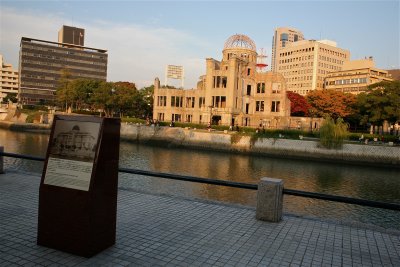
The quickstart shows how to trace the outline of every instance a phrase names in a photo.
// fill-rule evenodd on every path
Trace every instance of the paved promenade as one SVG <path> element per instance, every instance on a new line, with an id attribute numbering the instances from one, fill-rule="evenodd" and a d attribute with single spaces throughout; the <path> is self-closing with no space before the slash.
<path id="1" fill-rule="evenodd" d="M 179 198 L 152 195 L 119 189 L 117 229 L 117 240 L 114 246 L 89 259 L 76 256 L 36 245 L 38 198 L 40 176 L 19 172 L 9 171 L 5 174 L 0 174 L 0 266 L 386 266 L 400 266 L 400 236 L 393 233 L 386 233 L 316 220 L 285 216 L 282 222 L 278 224 L 256 221 L 254 209 L 227 205 L 195 201 Z"/>

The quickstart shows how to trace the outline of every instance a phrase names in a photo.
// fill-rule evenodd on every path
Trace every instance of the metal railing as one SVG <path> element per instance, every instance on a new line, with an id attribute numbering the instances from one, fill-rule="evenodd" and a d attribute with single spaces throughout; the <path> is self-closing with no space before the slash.
<path id="1" fill-rule="evenodd" d="M 126 173 L 168 179 L 192 182 L 209 184 L 237 188 L 253 190 L 258 190 L 258 184 L 252 184 L 206 178 L 167 173 L 163 173 L 144 170 L 124 168 L 119 168 L 118 171 L 122 173 Z M 348 197 L 333 195 L 289 189 L 283 189 L 283 194 L 301 197 L 330 201 L 357 205 L 377 208 L 400 211 L 400 204 L 389 203 Z M 0 156 L 39 161 L 44 161 L 46 158 L 41 157 L 2 152 L 0 150 Z"/>

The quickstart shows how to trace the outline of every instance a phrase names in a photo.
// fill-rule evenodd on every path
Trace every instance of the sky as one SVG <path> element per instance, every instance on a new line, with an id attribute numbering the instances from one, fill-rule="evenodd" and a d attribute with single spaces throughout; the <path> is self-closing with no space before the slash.
<path id="1" fill-rule="evenodd" d="M 21 37 L 27 37 L 57 42 L 58 32 L 63 25 L 73 26 L 85 29 L 85 46 L 108 50 L 108 81 L 125 81 L 134 82 L 140 88 L 153 84 L 155 77 L 159 77 L 162 84 L 165 80 L 165 69 L 167 64 L 183 66 L 185 73 L 184 88 L 195 88 L 199 77 L 205 74 L 205 58 L 221 59 L 225 41 L 233 34 L 246 34 L 256 43 L 258 53 L 261 48 L 265 49 L 269 66 L 272 47 L 272 39 L 275 27 L 292 27 L 301 31 L 306 39 L 328 39 L 337 42 L 338 47 L 349 50 L 352 60 L 373 56 L 376 67 L 384 69 L 400 69 L 400 20 L 400 1 L 341 1 L 207 1 L 93 1 L 84 0 L 56 1 L 38 1 L 0 0 L 0 52 L 6 63 L 10 63 L 17 69 L 19 48 Z M 168 84 L 181 84 L 172 80 Z"/>

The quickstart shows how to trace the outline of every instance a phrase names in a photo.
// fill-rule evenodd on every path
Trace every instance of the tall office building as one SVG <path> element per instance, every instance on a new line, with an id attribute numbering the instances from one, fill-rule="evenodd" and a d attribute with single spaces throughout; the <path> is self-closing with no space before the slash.
<path id="1" fill-rule="evenodd" d="M 71 44 L 80 46 L 84 46 L 85 29 L 79 28 L 63 25 L 61 29 L 59 30 L 58 35 L 58 43 Z"/>
<path id="2" fill-rule="evenodd" d="M 24 37 L 22 37 L 20 45 L 19 74 L 20 72 L 18 100 L 22 104 L 42 104 L 54 102 L 56 90 L 59 86 L 59 80 L 63 71 L 66 70 L 71 74 L 72 79 L 79 78 L 101 80 L 106 81 L 107 75 L 107 63 L 108 59 L 107 50 L 87 47 L 71 44 L 66 47 L 63 43 L 47 41 Z"/>
<path id="3" fill-rule="evenodd" d="M 277 28 L 276 27 L 274 34 L 272 42 L 271 68 L 272 71 L 276 72 L 277 70 L 277 63 L 275 62 L 279 61 L 280 57 L 280 49 L 286 47 L 288 43 L 290 43 L 304 40 L 304 38 L 303 33 L 293 28 L 281 27 Z"/>
<path id="4" fill-rule="evenodd" d="M 3 61 L 3 57 L 4 56 L 0 55 L 0 103 L 2 102 L 4 97 L 5 97 L 9 94 L 16 96 L 18 92 L 18 72 L 17 70 L 13 68 L 11 64 L 8 64 Z"/>
<path id="5" fill-rule="evenodd" d="M 340 48 L 338 48 L 336 42 L 325 40 L 315 41 L 317 40 L 304 40 L 302 41 L 292 42 L 281 48 L 279 52 L 279 60 L 276 61 L 276 71 L 282 74 L 285 78 L 288 90 L 304 95 L 313 90 L 319 90 L 324 88 L 324 80 L 327 74 L 330 72 L 342 70 L 343 64 L 350 60 L 350 51 Z"/>

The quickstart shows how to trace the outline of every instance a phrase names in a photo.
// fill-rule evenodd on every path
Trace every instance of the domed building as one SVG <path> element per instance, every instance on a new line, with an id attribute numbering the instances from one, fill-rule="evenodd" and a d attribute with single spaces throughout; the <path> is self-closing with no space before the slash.
<path id="1" fill-rule="evenodd" d="M 196 89 L 188 90 L 168 88 L 161 88 L 159 79 L 155 78 L 153 119 L 161 121 L 175 121 L 207 124 L 257 127 L 262 126 L 266 128 L 285 128 L 289 126 L 290 116 L 290 102 L 286 95 L 286 85 L 284 77 L 280 73 L 265 72 L 257 67 L 257 59 L 256 44 L 247 35 L 237 34 L 227 38 L 223 48 L 221 61 L 210 58 L 206 58 L 206 74 L 200 77 Z"/>

